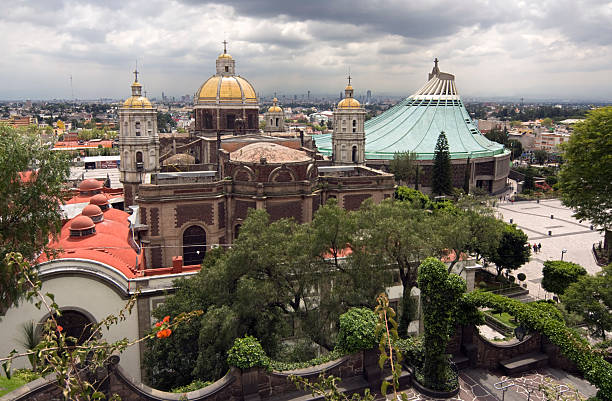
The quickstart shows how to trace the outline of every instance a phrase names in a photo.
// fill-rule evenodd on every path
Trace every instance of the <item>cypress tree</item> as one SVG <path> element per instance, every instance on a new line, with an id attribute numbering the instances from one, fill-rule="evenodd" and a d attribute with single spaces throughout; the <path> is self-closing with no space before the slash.
<path id="1" fill-rule="evenodd" d="M 449 195 L 452 193 L 451 162 L 448 142 L 444 131 L 442 131 L 439 136 L 436 145 L 434 153 L 434 160 L 432 182 L 432 193 L 439 195 Z"/>

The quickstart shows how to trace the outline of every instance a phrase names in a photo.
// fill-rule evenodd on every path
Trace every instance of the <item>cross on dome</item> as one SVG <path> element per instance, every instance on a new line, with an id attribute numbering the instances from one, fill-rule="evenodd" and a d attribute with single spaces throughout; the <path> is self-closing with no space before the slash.
<path id="1" fill-rule="evenodd" d="M 224 46 L 224 54 L 228 53 L 227 52 L 226 46 L 228 42 L 224 39 L 224 41 L 222 42 Z"/>

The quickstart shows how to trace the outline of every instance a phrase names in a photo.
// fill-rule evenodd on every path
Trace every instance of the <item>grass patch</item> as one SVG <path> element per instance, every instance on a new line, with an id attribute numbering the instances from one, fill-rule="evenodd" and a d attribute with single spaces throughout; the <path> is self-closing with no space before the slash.
<path id="1" fill-rule="evenodd" d="M 28 370 L 21 369 L 13 372 L 10 380 L 3 376 L 0 376 L 0 397 L 34 380 L 40 376 Z"/>
<path id="2" fill-rule="evenodd" d="M 512 316 L 505 312 L 500 315 L 495 313 L 494 315 L 491 310 L 487 310 L 483 312 L 485 313 L 500 321 L 506 325 L 515 329 L 518 325 L 513 316 Z"/>

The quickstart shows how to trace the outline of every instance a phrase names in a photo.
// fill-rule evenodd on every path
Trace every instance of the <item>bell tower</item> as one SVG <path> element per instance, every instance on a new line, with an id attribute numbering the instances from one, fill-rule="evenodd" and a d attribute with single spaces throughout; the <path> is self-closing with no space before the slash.
<path id="1" fill-rule="evenodd" d="M 354 91 L 351 85 L 351 78 L 349 74 L 348 79 L 348 84 L 345 89 L 345 98 L 340 101 L 334 111 L 334 121 L 332 137 L 333 157 L 334 164 L 365 164 L 365 130 L 364 128 L 366 111 L 353 96 Z"/>
<path id="2" fill-rule="evenodd" d="M 131 86 L 132 96 L 126 99 L 119 111 L 120 180 L 124 188 L 124 204 L 126 209 L 135 203 L 139 185 L 146 182 L 150 182 L 150 174 L 159 172 L 159 138 L 157 128 L 157 111 L 146 97 L 142 96 L 142 86 L 138 81 L 138 69 L 134 71 L 135 79 Z"/>

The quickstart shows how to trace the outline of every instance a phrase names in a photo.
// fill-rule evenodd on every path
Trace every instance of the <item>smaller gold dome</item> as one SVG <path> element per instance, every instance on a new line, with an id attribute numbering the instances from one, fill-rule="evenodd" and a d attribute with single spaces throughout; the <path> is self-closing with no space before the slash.
<path id="1" fill-rule="evenodd" d="M 353 91 L 353 87 L 349 84 L 345 89 L 345 91 L 349 91 L 347 90 Z"/>
<path id="2" fill-rule="evenodd" d="M 272 106 L 268 108 L 268 112 L 273 113 L 279 113 L 283 111 L 282 108 L 277 105 L 278 99 L 275 97 L 273 100 L 273 104 Z"/>
<path id="3" fill-rule="evenodd" d="M 223 53 L 218 56 L 219 59 L 223 58 L 232 59 L 232 56 L 228 53 Z"/>
<path id="4" fill-rule="evenodd" d="M 337 108 L 341 109 L 354 108 L 361 108 L 360 104 L 356 99 L 352 98 L 345 98 L 338 103 Z"/>
<path id="5" fill-rule="evenodd" d="M 131 96 L 130 98 L 126 99 L 122 106 L 125 108 L 144 108 L 149 109 L 153 108 L 152 104 L 151 103 L 146 97 L 140 96 Z"/>

